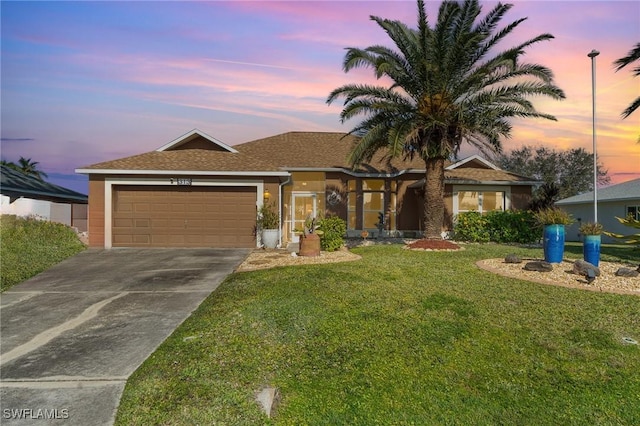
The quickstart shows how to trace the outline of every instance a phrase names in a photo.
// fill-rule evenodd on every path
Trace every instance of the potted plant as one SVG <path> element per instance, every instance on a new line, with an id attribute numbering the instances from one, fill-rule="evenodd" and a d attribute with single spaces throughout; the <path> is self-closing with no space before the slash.
<path id="1" fill-rule="evenodd" d="M 268 204 L 264 203 L 260 208 L 258 212 L 257 225 L 258 232 L 260 232 L 262 245 L 266 248 L 276 248 L 279 240 L 279 234 L 280 218 L 276 208 L 275 203 Z"/>
<path id="2" fill-rule="evenodd" d="M 299 256 L 320 256 L 321 244 L 320 238 L 323 232 L 319 230 L 319 224 L 316 217 L 308 216 L 305 221 L 304 228 L 300 237 L 300 241 Z"/>
<path id="3" fill-rule="evenodd" d="M 543 239 L 544 261 L 551 263 L 561 263 L 563 259 L 565 236 L 565 226 L 574 222 L 571 215 L 560 209 L 551 207 L 540 210 L 535 213 L 535 217 L 539 224 L 543 226 Z"/>
<path id="4" fill-rule="evenodd" d="M 601 235 L 603 231 L 603 228 L 601 224 L 597 223 L 586 222 L 580 226 L 579 231 L 584 237 L 583 244 L 583 259 L 595 266 L 599 266 L 601 239 Z"/>

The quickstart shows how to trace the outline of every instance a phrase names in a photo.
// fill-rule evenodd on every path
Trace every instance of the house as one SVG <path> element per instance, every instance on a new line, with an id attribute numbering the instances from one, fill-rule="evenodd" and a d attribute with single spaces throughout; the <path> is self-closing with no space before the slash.
<path id="1" fill-rule="evenodd" d="M 625 218 L 630 215 L 636 219 L 640 220 L 640 178 L 598 189 L 597 194 L 598 221 L 606 231 L 626 235 L 634 233 L 633 229 L 618 222 L 615 217 Z M 567 227 L 565 237 L 567 241 L 579 241 L 583 238 L 578 231 L 581 223 L 594 221 L 594 193 L 593 191 L 563 199 L 554 204 L 571 214 L 577 222 Z M 620 243 L 620 240 L 603 235 L 602 243 Z"/>
<path id="2" fill-rule="evenodd" d="M 24 217 L 33 216 L 46 220 L 62 223 L 76 228 L 82 232 L 87 231 L 87 207 L 88 197 L 81 193 L 46 182 L 13 169 L 4 165 L 0 165 L 0 213 L 20 216 Z"/>
<path id="3" fill-rule="evenodd" d="M 352 170 L 347 161 L 347 156 L 356 138 L 342 133 L 307 132 L 290 132 L 237 145 L 229 146 L 198 130 L 193 130 L 151 152 L 92 165 L 75 171 L 89 175 L 89 245 L 103 247 L 255 247 L 256 209 L 265 202 L 275 203 L 282 217 L 281 240 L 283 244 L 296 241 L 295 228 L 300 229 L 308 215 L 336 215 L 346 220 L 349 235 L 358 235 L 365 229 L 375 236 L 381 212 L 384 216 L 385 235 L 418 235 L 422 225 L 422 194 L 425 169 L 423 160 L 386 159 L 383 154 L 376 155 L 369 163 Z M 472 210 L 486 211 L 525 208 L 530 200 L 533 180 L 503 171 L 478 155 L 448 165 L 446 172 L 446 220 L 443 230 L 451 228 L 454 214 Z"/>

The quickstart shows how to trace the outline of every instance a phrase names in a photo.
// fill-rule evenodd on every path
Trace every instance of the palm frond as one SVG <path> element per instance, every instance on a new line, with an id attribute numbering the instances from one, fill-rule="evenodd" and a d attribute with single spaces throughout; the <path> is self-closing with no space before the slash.
<path id="1" fill-rule="evenodd" d="M 616 66 L 615 70 L 616 72 L 630 64 L 635 61 L 640 59 L 640 43 L 638 43 L 628 52 L 627 56 L 626 56 L 615 61 L 614 64 Z M 636 76 L 640 72 L 640 68 L 636 68 Z"/>
<path id="2" fill-rule="evenodd" d="M 621 114 L 623 118 L 627 118 L 629 116 L 640 107 L 640 97 L 638 97 L 624 110 L 622 114 Z"/>

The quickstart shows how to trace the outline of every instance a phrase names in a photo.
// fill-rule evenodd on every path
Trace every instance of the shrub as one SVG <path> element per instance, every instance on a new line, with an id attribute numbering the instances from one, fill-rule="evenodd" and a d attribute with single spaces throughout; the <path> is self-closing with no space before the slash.
<path id="1" fill-rule="evenodd" d="M 483 215 L 478 212 L 466 212 L 458 214 L 454 228 L 454 235 L 457 240 L 483 243 L 490 241 L 500 243 L 520 243 L 522 244 L 531 243 L 539 239 L 540 235 L 540 230 L 536 223 L 533 212 L 527 211 L 493 211 Z"/>
<path id="2" fill-rule="evenodd" d="M 534 213 L 527 211 L 495 211 L 487 213 L 486 217 L 488 222 L 490 237 L 491 241 L 499 243 L 515 243 L 526 244 L 534 242 L 540 238 L 541 232 L 535 221 Z"/>
<path id="3" fill-rule="evenodd" d="M 260 208 L 258 213 L 257 224 L 258 229 L 279 229 L 280 219 L 277 208 L 275 203 L 267 204 L 269 203 L 264 203 Z"/>
<path id="4" fill-rule="evenodd" d="M 346 222 L 342 219 L 336 216 L 320 219 L 319 230 L 323 232 L 323 235 L 321 239 L 321 249 L 325 251 L 335 251 L 341 248 L 344 244 L 344 237 L 346 233 Z"/>
<path id="5" fill-rule="evenodd" d="M 542 225 L 568 225 L 572 224 L 574 220 L 570 214 L 561 209 L 557 208 L 549 208 L 543 209 L 535 213 L 535 217 L 538 222 Z"/>
<path id="6" fill-rule="evenodd" d="M 456 222 L 454 226 L 454 231 L 455 239 L 462 241 L 479 242 L 490 242 L 490 234 L 488 230 L 488 224 L 487 217 L 482 215 L 478 212 L 465 212 L 457 215 Z"/>
<path id="7" fill-rule="evenodd" d="M 582 224 L 579 228 L 579 232 L 584 235 L 601 235 L 603 231 L 603 227 L 602 225 L 598 223 L 587 222 Z"/>

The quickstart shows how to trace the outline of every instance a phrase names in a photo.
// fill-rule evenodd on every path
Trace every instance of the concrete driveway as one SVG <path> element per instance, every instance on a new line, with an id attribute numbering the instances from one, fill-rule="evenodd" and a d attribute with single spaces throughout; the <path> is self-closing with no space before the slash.
<path id="1" fill-rule="evenodd" d="M 1 424 L 27 425 L 31 424 L 98 425 L 111 425 L 126 381 L 138 367 L 248 255 L 249 249 L 118 249 L 106 250 L 90 249 L 73 257 L 0 295 L 0 378 Z"/>

